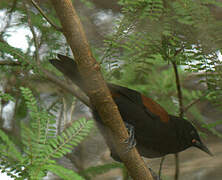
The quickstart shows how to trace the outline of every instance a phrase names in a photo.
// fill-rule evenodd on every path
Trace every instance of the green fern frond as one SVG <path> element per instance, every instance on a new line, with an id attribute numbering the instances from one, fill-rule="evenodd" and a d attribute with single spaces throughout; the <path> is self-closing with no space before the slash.
<path id="1" fill-rule="evenodd" d="M 23 165 L 24 159 L 21 153 L 18 148 L 9 138 L 1 129 L 0 132 L 0 150 L 1 148 L 0 154 L 1 158 L 0 163 L 0 170 L 3 174 L 5 172 L 9 176 L 16 179 L 18 177 L 14 174 L 17 173 L 18 173 L 22 171 L 21 166 L 22 163 Z"/>
<path id="2" fill-rule="evenodd" d="M 14 174 L 21 172 L 22 170 L 21 171 L 21 166 L 17 164 L 15 163 L 17 162 L 13 162 L 8 159 L 8 157 L 1 156 L 0 167 L 0 172 L 3 173 L 7 173 L 8 176 L 14 179 L 17 179 L 17 176 Z"/>
<path id="3" fill-rule="evenodd" d="M 29 113 L 32 119 L 31 122 L 31 126 L 33 133 L 32 133 L 35 137 L 34 139 L 31 135 L 32 141 L 35 139 L 35 144 L 40 144 L 42 139 L 42 135 L 46 134 L 45 133 L 41 131 L 43 129 L 42 124 L 43 124 L 42 122 L 41 113 L 39 112 L 36 100 L 32 94 L 31 90 L 27 88 L 21 87 L 20 89 L 25 99 L 27 108 L 29 109 Z M 32 147 L 33 145 L 34 145 L 33 143 Z M 34 148 L 30 148 L 32 149 Z"/>
<path id="4" fill-rule="evenodd" d="M 0 132 L 0 138 L 2 142 L 0 145 L 1 146 L 1 150 L 0 152 L 1 156 L 11 157 L 13 159 L 17 161 L 21 161 L 23 159 L 22 156 L 21 152 L 19 151 L 15 145 L 9 138 L 1 129 Z"/>
<path id="5" fill-rule="evenodd" d="M 29 113 L 31 117 L 31 120 L 30 127 L 25 127 L 27 126 L 23 125 L 23 136 L 24 140 L 23 141 L 26 146 L 25 151 L 30 157 L 32 160 L 41 161 L 44 159 L 45 152 L 47 148 L 48 138 L 53 137 L 54 137 L 56 133 L 55 123 L 55 117 L 51 115 L 45 110 L 41 110 L 38 106 L 36 100 L 32 94 L 31 90 L 27 88 L 21 87 L 21 91 L 25 99 L 27 108 L 29 109 Z"/>
<path id="6" fill-rule="evenodd" d="M 0 93 L 0 98 L 4 100 L 5 101 L 14 101 L 15 100 L 14 97 L 9 94 L 1 92 Z"/>
<path id="7" fill-rule="evenodd" d="M 46 110 L 41 110 L 37 102 L 30 89 L 21 87 L 21 92 L 24 97 L 27 108 L 28 108 L 31 119 L 29 124 L 21 123 L 22 133 L 22 141 L 24 145 L 23 151 L 25 156 L 20 158 L 17 162 L 15 166 L 9 163 L 9 165 L 5 162 L 1 161 L 5 164 L 4 169 L 8 167 L 15 167 L 20 174 L 21 177 L 25 177 L 29 179 L 40 179 L 46 175 L 46 170 L 51 170 L 62 177 L 67 179 L 68 175 L 65 175 L 65 172 L 70 175 L 70 177 L 82 178 L 75 173 L 69 170 L 60 172 L 56 168 L 60 167 L 55 165 L 57 163 L 51 158 L 59 158 L 72 151 L 73 147 L 77 146 L 83 138 L 87 136 L 93 126 L 93 121 L 91 120 L 80 119 L 80 120 L 73 123 L 71 127 L 67 128 L 60 136 L 55 136 L 56 132 L 54 116 L 50 115 Z M 10 144 L 10 143 L 5 136 L 0 134 L 6 141 Z M 3 157 L 9 157 L 5 153 Z M 24 167 L 24 170 L 20 169 L 20 167 Z"/>
<path id="8" fill-rule="evenodd" d="M 79 120 L 74 122 L 71 127 L 67 128 L 63 133 L 55 138 L 50 139 L 49 142 L 48 150 L 48 154 L 46 158 L 48 159 L 52 157 L 57 158 L 59 158 L 72 151 L 73 147 L 75 147 L 88 135 L 90 131 L 93 126 L 93 121 L 91 120 L 81 119 Z"/>
<path id="9" fill-rule="evenodd" d="M 11 55 L 15 61 L 16 59 L 20 62 L 21 62 L 22 67 L 29 69 L 32 69 L 36 66 L 31 65 L 34 61 L 24 53 L 23 53 L 21 49 L 17 48 L 11 46 L 5 42 L 0 42 L 0 50 L 2 53 Z"/>

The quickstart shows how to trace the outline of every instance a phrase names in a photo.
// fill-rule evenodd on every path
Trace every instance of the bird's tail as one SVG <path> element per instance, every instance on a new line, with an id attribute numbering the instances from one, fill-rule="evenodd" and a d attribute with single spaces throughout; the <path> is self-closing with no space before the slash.
<path id="1" fill-rule="evenodd" d="M 75 60 L 63 55 L 59 54 L 58 55 L 58 59 L 51 59 L 49 60 L 52 65 L 66 76 L 71 80 L 80 88 L 84 91 L 84 88 L 82 78 L 76 64 Z"/>

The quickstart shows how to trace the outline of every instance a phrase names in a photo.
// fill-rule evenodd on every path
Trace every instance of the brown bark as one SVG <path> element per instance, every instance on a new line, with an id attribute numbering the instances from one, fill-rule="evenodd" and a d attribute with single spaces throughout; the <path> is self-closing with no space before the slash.
<path id="1" fill-rule="evenodd" d="M 128 134 L 117 108 L 112 98 L 104 80 L 99 70 L 99 66 L 93 56 L 88 43 L 82 26 L 78 16 L 72 4 L 71 0 L 51 0 L 51 4 L 52 3 L 60 20 L 63 30 L 65 36 L 71 48 L 81 74 L 85 80 L 85 84 L 88 90 L 87 94 L 90 98 L 90 101 L 92 105 L 97 111 L 106 126 L 109 127 L 113 135 L 114 140 L 116 147 L 118 153 L 128 170 L 133 179 L 138 180 L 151 180 L 152 177 L 146 166 L 144 162 L 139 155 L 135 147 L 126 154 L 126 145 L 122 142 L 128 138 Z"/>

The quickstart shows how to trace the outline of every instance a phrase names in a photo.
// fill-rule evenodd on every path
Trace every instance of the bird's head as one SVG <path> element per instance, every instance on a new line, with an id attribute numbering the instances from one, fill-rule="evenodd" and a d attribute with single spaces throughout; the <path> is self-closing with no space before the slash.
<path id="1" fill-rule="evenodd" d="M 178 134 L 180 139 L 180 146 L 185 149 L 192 146 L 197 148 L 205 152 L 211 156 L 213 156 L 213 155 L 204 143 L 202 142 L 196 129 L 190 122 L 184 119 L 181 119 L 176 117 L 174 119 L 177 125 Z"/>
<path id="2" fill-rule="evenodd" d="M 196 129 L 193 127 L 193 129 L 188 132 L 189 140 L 191 142 L 191 146 L 193 146 L 200 149 L 201 150 L 205 152 L 211 156 L 213 156 L 213 155 L 207 147 L 201 140 Z"/>

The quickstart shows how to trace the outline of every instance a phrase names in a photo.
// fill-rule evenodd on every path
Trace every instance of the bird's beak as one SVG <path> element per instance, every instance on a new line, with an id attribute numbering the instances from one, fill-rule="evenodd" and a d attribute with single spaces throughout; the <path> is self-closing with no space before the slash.
<path id="1" fill-rule="evenodd" d="M 205 152 L 211 156 L 213 156 L 213 155 L 210 151 L 202 142 L 198 141 L 196 141 L 194 145 L 196 147 L 200 149 Z"/>

